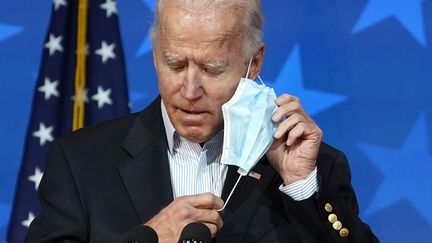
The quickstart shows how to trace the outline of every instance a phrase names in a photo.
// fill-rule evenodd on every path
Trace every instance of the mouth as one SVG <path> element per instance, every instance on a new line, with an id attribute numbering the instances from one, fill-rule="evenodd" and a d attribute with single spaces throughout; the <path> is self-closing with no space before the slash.
<path id="1" fill-rule="evenodd" d="M 202 114 L 207 112 L 205 111 L 199 111 L 193 110 L 189 110 L 178 108 L 181 112 L 188 114 L 195 115 L 197 115 Z"/>
<path id="2" fill-rule="evenodd" d="M 205 113 L 203 112 L 198 112 L 183 110 L 181 110 L 182 112 L 188 114 L 193 115 L 197 115 Z"/>
<path id="3" fill-rule="evenodd" d="M 204 118 L 204 117 L 207 112 L 205 111 L 187 110 L 179 108 L 178 109 L 181 113 L 182 114 L 184 119 L 186 120 L 193 121 L 198 121 Z"/>

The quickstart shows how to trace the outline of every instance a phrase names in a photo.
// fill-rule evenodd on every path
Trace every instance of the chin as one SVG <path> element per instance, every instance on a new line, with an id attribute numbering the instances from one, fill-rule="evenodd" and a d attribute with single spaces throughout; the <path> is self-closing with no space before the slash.
<path id="1" fill-rule="evenodd" d="M 211 139 L 215 134 L 204 127 L 198 126 L 189 127 L 191 126 L 187 127 L 184 127 L 180 129 L 177 130 L 180 136 L 194 143 L 203 143 Z"/>

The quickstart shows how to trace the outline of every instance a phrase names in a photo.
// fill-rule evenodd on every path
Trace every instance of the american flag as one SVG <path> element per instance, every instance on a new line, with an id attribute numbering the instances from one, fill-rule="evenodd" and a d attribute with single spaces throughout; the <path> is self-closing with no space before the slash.
<path id="1" fill-rule="evenodd" d="M 44 165 L 51 142 L 57 137 L 71 132 L 74 115 L 74 102 L 81 100 L 84 104 L 84 111 L 83 125 L 87 126 L 103 120 L 111 119 L 129 113 L 127 86 L 122 47 L 118 22 L 118 10 L 115 0 L 81 0 L 77 1 L 53 0 L 51 18 L 43 49 L 43 56 L 37 81 L 34 91 L 32 113 L 27 132 L 25 145 L 7 237 L 8 243 L 23 242 L 28 228 L 32 221 L 40 211 L 40 207 L 37 192 L 44 170 Z M 79 6 L 86 6 L 87 19 L 83 22 L 87 29 L 86 34 L 85 48 L 77 48 L 77 33 L 81 30 L 78 23 Z M 86 57 L 85 68 L 85 88 L 76 94 L 76 74 L 77 60 L 80 55 Z"/>

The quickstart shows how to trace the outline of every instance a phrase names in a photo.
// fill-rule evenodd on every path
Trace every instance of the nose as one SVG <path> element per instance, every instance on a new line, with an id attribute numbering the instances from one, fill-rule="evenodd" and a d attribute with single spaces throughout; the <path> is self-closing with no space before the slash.
<path id="1" fill-rule="evenodd" d="M 194 101 L 199 99 L 203 96 L 204 92 L 203 90 L 201 78 L 198 70 L 195 70 L 197 69 L 189 67 L 183 79 L 181 91 L 182 96 L 186 99 L 190 101 Z"/>

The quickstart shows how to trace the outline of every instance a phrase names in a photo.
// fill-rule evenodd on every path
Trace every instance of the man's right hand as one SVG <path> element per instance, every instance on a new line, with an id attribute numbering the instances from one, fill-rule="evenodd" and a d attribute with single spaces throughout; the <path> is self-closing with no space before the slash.
<path id="1" fill-rule="evenodd" d="M 216 233 L 222 228 L 223 224 L 222 220 L 219 214 L 216 210 L 222 208 L 224 203 L 222 199 L 210 193 L 179 197 L 162 210 L 145 224 L 146 225 L 152 227 L 156 232 L 159 239 L 159 243 L 171 242 L 177 242 L 184 227 L 188 224 L 194 222 L 199 222 L 205 224 L 210 230 L 212 237 L 215 237 Z"/>

